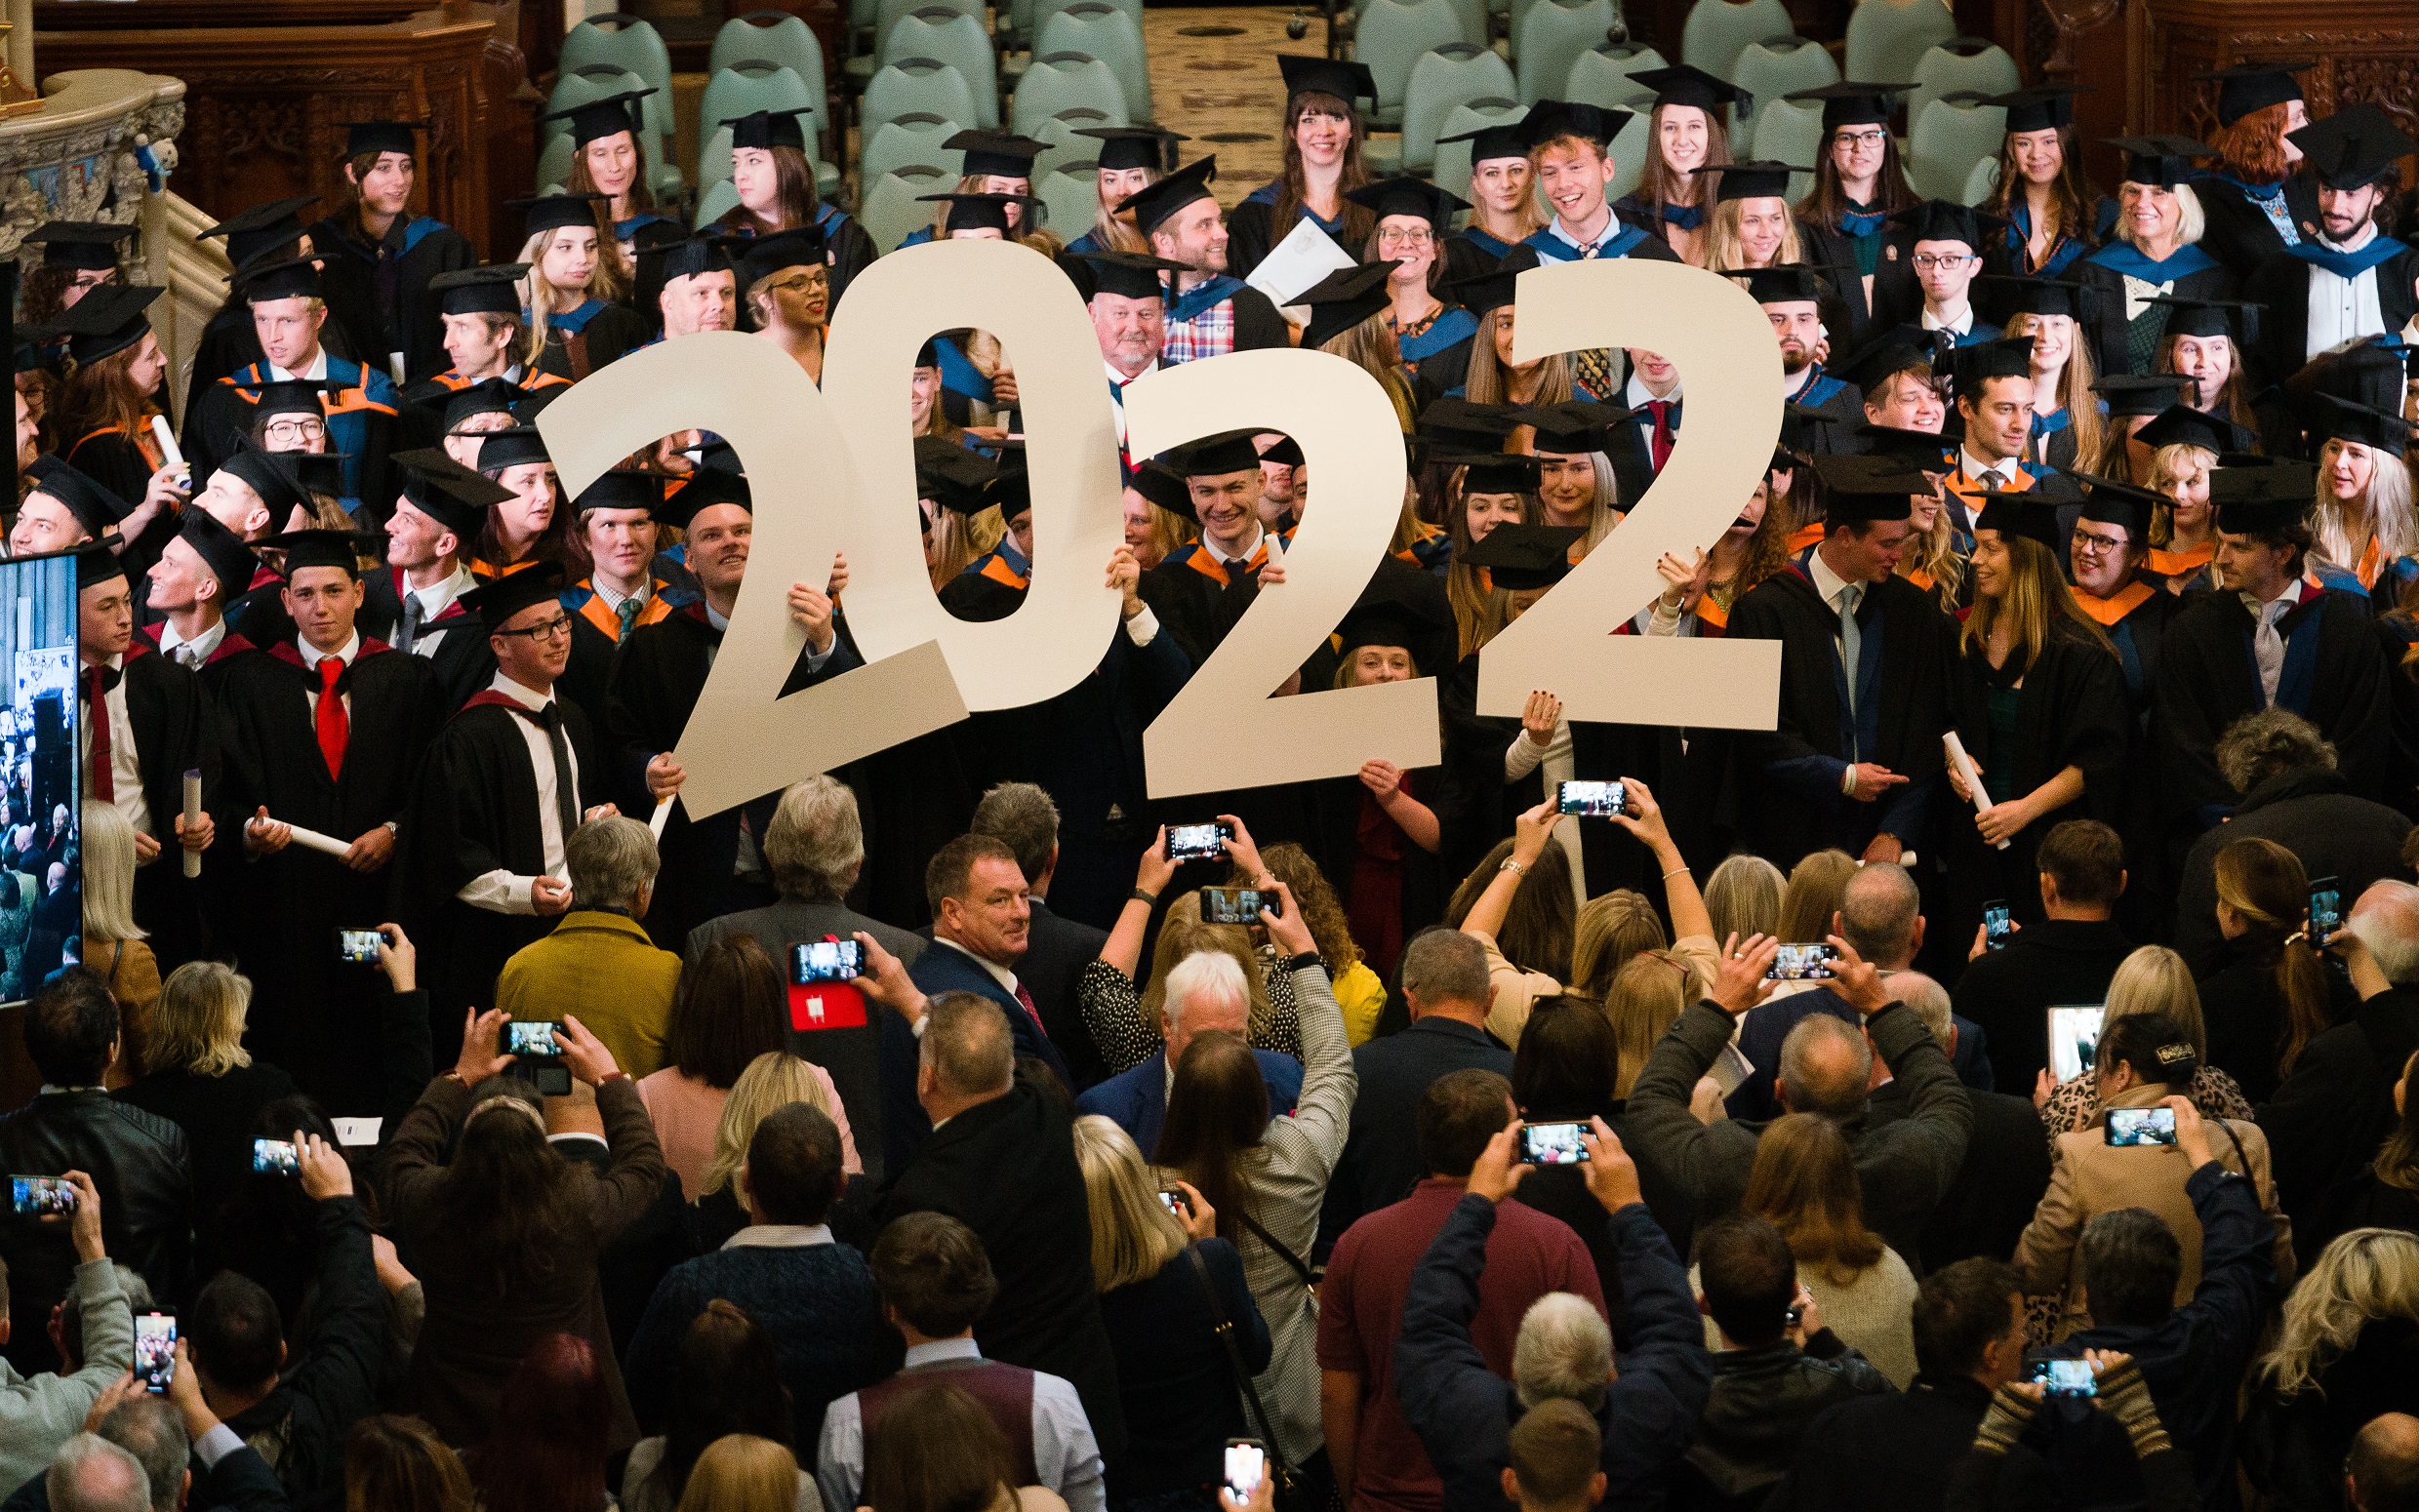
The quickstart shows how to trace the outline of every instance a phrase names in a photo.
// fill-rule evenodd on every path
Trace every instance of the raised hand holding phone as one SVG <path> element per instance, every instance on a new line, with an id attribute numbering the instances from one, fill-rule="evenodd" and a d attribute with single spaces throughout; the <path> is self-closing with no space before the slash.
<path id="1" fill-rule="evenodd" d="M 1589 1133 L 1581 1139 L 1588 1155 L 1586 1177 L 1591 1192 L 1609 1214 L 1643 1201 L 1636 1166 L 1620 1139 L 1600 1116 L 1591 1116 Z"/>
<path id="2" fill-rule="evenodd" d="M 514 1063 L 516 1056 L 499 1053 L 499 1043 L 507 1015 L 499 1008 L 483 1012 L 466 1008 L 463 1042 L 454 1075 L 466 1086 L 475 1087 L 488 1077 L 503 1073 Z"/>
<path id="3" fill-rule="evenodd" d="M 566 1013 L 562 1021 L 564 1027 L 553 1036 L 563 1048 L 563 1058 L 575 1078 L 594 1088 L 615 1075 L 619 1069 L 609 1049 L 570 1014 Z"/>
<path id="4" fill-rule="evenodd" d="M 76 1206 L 68 1215 L 71 1242 L 81 1264 L 106 1257 L 101 1222 L 101 1204 L 97 1187 L 91 1177 L 83 1172 L 70 1170 L 62 1177 L 74 1186 L 77 1196 Z"/>
<path id="5" fill-rule="evenodd" d="M 852 936 L 860 946 L 864 957 L 864 967 L 855 984 L 871 1000 L 896 1012 L 912 1026 L 924 1018 L 927 1006 L 925 995 L 911 980 L 904 964 L 887 950 L 868 933 L 857 932 Z"/>
<path id="6" fill-rule="evenodd" d="M 1261 891 L 1273 891 L 1281 904 L 1281 912 L 1263 907 L 1259 921 L 1267 931 L 1270 940 L 1286 958 L 1316 952 L 1315 941 L 1289 888 L 1282 882 L 1270 877 Z"/>
<path id="7" fill-rule="evenodd" d="M 1519 1158 L 1520 1136 L 1525 1124 L 1515 1119 L 1492 1136 L 1474 1164 L 1466 1185 L 1466 1193 L 1498 1204 L 1509 1196 L 1533 1168 Z"/>

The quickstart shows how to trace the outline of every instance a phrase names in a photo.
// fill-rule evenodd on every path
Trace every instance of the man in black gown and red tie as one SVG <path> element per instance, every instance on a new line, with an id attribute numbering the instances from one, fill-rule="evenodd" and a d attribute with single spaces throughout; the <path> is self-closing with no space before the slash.
<path id="1" fill-rule="evenodd" d="M 78 554 L 80 684 L 79 745 L 85 799 L 115 807 L 134 827 L 137 860 L 133 909 L 164 973 L 207 953 L 199 879 L 185 879 L 177 851 L 206 852 L 216 835 L 210 808 L 218 787 L 221 745 L 209 696 L 197 673 L 138 642 L 133 634 L 134 588 L 114 551 L 97 545 Z M 183 811 L 183 778 L 188 770 L 201 773 L 204 804 L 198 817 L 187 819 Z"/>
<path id="2" fill-rule="evenodd" d="M 294 633 L 229 666 L 218 703 L 227 755 L 226 808 L 243 821 L 242 917 L 256 926 L 234 941 L 257 992 L 250 1021 L 265 1054 L 334 1114 L 376 1114 L 383 1105 L 378 1037 L 360 1032 L 389 992 L 373 968 L 342 962 L 332 948 L 294 948 L 297 941 L 332 941 L 338 929 L 365 929 L 395 918 L 392 862 L 421 759 L 445 719 L 442 690 L 430 664 L 363 635 L 356 625 L 364 595 L 357 538 L 349 533 L 314 530 L 277 537 L 285 553 L 281 605 Z M 348 845 L 342 856 L 292 844 L 295 825 Z"/>
<path id="3" fill-rule="evenodd" d="M 585 819 L 620 811 L 602 799 L 608 773 L 585 715 L 553 696 L 569 656 L 572 622 L 560 603 L 562 569 L 549 561 L 493 580 L 464 596 L 464 608 L 484 630 L 498 672 L 437 734 L 423 763 L 402 835 L 408 851 L 404 885 L 417 904 L 423 930 L 416 933 L 432 958 L 427 976 L 436 1063 L 458 1053 L 464 1008 L 492 1006 L 498 974 L 511 953 L 544 935 L 572 899 L 563 846 Z"/>

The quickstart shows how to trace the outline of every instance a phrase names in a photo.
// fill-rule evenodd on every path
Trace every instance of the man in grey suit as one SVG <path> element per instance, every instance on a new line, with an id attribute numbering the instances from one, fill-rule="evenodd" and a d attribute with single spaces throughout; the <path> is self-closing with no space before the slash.
<path id="1" fill-rule="evenodd" d="M 1049 793 L 1037 784 L 1014 781 L 989 788 L 977 807 L 970 829 L 1007 844 L 1030 889 L 1028 951 L 1017 965 L 1018 976 L 1028 984 L 1046 1032 L 1067 1060 L 1075 1092 L 1081 1093 L 1107 1079 L 1110 1071 L 1096 1046 L 1077 1005 L 1080 980 L 1085 965 L 1099 958 L 1109 936 L 1102 929 L 1051 912 L 1045 898 L 1059 860 L 1059 811 Z"/>
<path id="2" fill-rule="evenodd" d="M 819 775 L 793 784 L 784 792 L 760 840 L 762 856 L 781 895 L 778 903 L 712 918 L 689 932 L 685 959 L 694 964 L 708 945 L 731 935 L 751 935 L 787 975 L 790 945 L 867 933 L 905 964 L 913 965 L 929 943 L 913 934 L 853 911 L 842 900 L 856 882 L 865 857 L 863 831 L 854 791 L 828 776 Z M 879 1026 L 870 1011 L 864 1025 L 804 1029 L 793 1016 L 792 1051 L 830 1073 L 854 1128 L 880 1129 Z M 868 1138 L 862 1152 L 869 1178 L 881 1177 L 880 1140 Z"/>

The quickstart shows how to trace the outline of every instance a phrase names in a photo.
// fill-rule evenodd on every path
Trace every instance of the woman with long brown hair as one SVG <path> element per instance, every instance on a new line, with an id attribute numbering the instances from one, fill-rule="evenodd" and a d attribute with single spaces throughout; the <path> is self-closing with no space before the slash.
<path id="1" fill-rule="evenodd" d="M 1448 238 L 1445 257 L 1458 279 L 1480 274 L 1510 254 L 1547 222 L 1537 204 L 1533 170 L 1520 127 L 1516 124 L 1492 125 L 1439 139 L 1439 145 L 1469 141 L 1472 169 L 1469 190 L 1472 208 L 1466 226 Z"/>
<path id="2" fill-rule="evenodd" d="M 2033 432 L 2024 460 L 2032 465 L 2066 471 L 2087 458 L 2097 458 L 2105 447 L 2106 423 L 2091 386 L 2096 376 L 2079 318 L 2089 295 L 2079 286 L 2030 278 L 2014 285 L 2014 306 L 2007 316 L 2004 335 L 2009 338 L 2032 338 L 2030 364 L 2035 389 Z"/>
<path id="3" fill-rule="evenodd" d="M 2237 312 L 2247 323 L 2257 307 L 2237 302 L 2160 298 L 2155 302 L 2169 313 L 2152 370 L 2156 374 L 2173 374 L 2191 380 L 2180 389 L 2181 403 L 2245 430 L 2253 450 L 2258 447 L 2259 421 L 2247 397 L 2249 382 L 2242 357 L 2248 343 L 2237 339 Z"/>
<path id="4" fill-rule="evenodd" d="M 1775 497 L 1773 472 L 1767 469 L 1733 522 L 1715 541 L 1711 552 L 1697 550 L 1692 563 L 1666 552 L 1655 564 L 1666 584 L 1661 595 L 1633 620 L 1636 632 L 1652 636 L 1720 636 L 1726 628 L 1730 607 L 1742 596 L 1788 564 L 1788 540 L 1794 530 L 1787 499 Z"/>
<path id="5" fill-rule="evenodd" d="M 1846 1134 L 1833 1120 L 1813 1113 L 1791 1113 L 1769 1124 L 1758 1137 L 1741 1210 L 1774 1223 L 1788 1241 L 1801 1285 L 1830 1330 L 1903 1389 L 1914 1381 L 1916 1368 L 1911 1319 L 1917 1285 L 1906 1261 L 1866 1225 L 1861 1181 Z"/>
<path id="6" fill-rule="evenodd" d="M 1283 127 L 1283 168 L 1279 178 L 1251 192 L 1229 216 L 1229 274 L 1243 279 L 1306 218 L 1313 220 L 1349 255 L 1356 255 L 1372 231 L 1373 217 L 1345 196 L 1371 181 L 1361 151 L 1367 131 L 1355 100 L 1376 98 L 1375 82 L 1365 63 L 1281 54 L 1277 60 L 1287 91 Z"/>
<path id="7" fill-rule="evenodd" d="M 569 195 L 604 195 L 599 214 L 628 267 L 634 269 L 638 251 L 686 238 L 680 222 L 657 213 L 647 153 L 639 129 L 645 100 L 659 92 L 652 88 L 619 94 L 542 118 L 571 121 L 575 156 L 563 187 Z"/>
<path id="8" fill-rule="evenodd" d="M 47 222 L 24 234 L 22 240 L 43 247 L 42 260 L 22 273 L 17 316 L 20 328 L 28 331 L 49 326 L 94 288 L 125 283 L 119 264 L 122 244 L 139 233 L 138 225 L 63 220 Z"/>
<path id="9" fill-rule="evenodd" d="M 558 195 L 521 202 L 526 218 L 526 240 L 515 260 L 530 267 L 521 284 L 527 317 L 517 360 L 525 370 L 541 371 L 573 382 L 653 338 L 648 321 L 625 301 L 632 286 L 620 255 L 599 231 L 598 199 Z"/>
<path id="10" fill-rule="evenodd" d="M 1957 730 L 1992 804 L 1971 821 L 1951 824 L 1953 853 L 1966 863 L 1952 868 L 1972 893 L 1970 922 L 1984 897 L 2007 896 L 2027 924 L 2039 917 L 2033 857 L 2042 835 L 2063 818 L 2111 816 L 2132 727 L 2120 663 L 2101 627 L 2078 608 L 2062 573 L 2056 509 L 2003 494 L 1992 498 L 1978 518 L 1973 560 L 1975 603 L 1961 630 L 1955 681 Z M 1949 778 L 1960 804 L 1971 806 L 1972 796 L 1953 768 Z"/>
<path id="11" fill-rule="evenodd" d="M 620 1376 L 610 1345 L 564 1332 L 539 1336 L 511 1373 L 491 1432 L 466 1457 L 482 1512 L 603 1512 L 614 1504 L 605 1488 L 606 1460 L 618 1446 L 612 1443 Z"/>
<path id="12" fill-rule="evenodd" d="M 2288 135 L 2310 124 L 2312 118 L 2294 75 L 2272 62 L 2252 62 L 2198 77 L 2195 82 L 2215 83 L 2218 134 L 2212 144 L 2220 161 L 2195 184 L 2208 224 L 2206 252 L 2229 269 L 2238 283 L 2246 283 L 2268 259 L 2300 243 L 2321 219 L 2312 178 L 2295 171 L 2304 155 Z"/>
<path id="13" fill-rule="evenodd" d="M 1534 249 L 1514 246 L 1494 268 L 1449 286 L 1477 323 L 1460 388 L 1446 388 L 1446 396 L 1467 399 L 1471 404 L 1544 407 L 1592 396 L 1580 389 L 1570 353 L 1556 352 L 1517 363 L 1512 360 L 1517 275 L 1541 264 Z"/>
<path id="14" fill-rule="evenodd" d="M 2055 278 L 2107 235 L 2117 217 L 2116 202 L 2092 189 L 2081 176 L 2073 118 L 2074 86 L 2044 85 L 2017 91 L 1989 101 L 2006 109 L 2005 130 L 1996 181 L 1983 209 L 2009 223 L 2003 240 L 1985 250 L 1987 269 L 1994 273 Z"/>
<path id="15" fill-rule="evenodd" d="M 1448 534 L 1453 550 L 1444 574 L 1447 600 L 1457 624 L 1457 660 L 1476 654 L 1510 619 L 1508 591 L 1496 588 L 1488 571 L 1466 561 L 1470 550 L 1500 525 L 1535 525 L 1541 509 L 1536 497 L 1538 467 L 1534 458 L 1509 454 L 1503 457 L 1472 458 L 1455 469 L 1448 483 Z"/>
<path id="16" fill-rule="evenodd" d="M 1190 139 L 1149 123 L 1137 125 L 1076 128 L 1073 134 L 1098 141 L 1095 218 L 1091 229 L 1068 243 L 1067 252 L 1076 255 L 1112 252 L 1149 255 L 1149 240 L 1137 228 L 1129 200 L 1175 168 L 1178 144 Z"/>
<path id="17" fill-rule="evenodd" d="M 824 234 L 830 272 L 830 301 L 835 308 L 851 280 L 876 258 L 878 251 L 864 226 L 836 208 L 820 201 L 813 163 L 806 158 L 804 132 L 796 111 L 760 111 L 718 123 L 732 129 L 733 183 L 741 202 L 716 224 L 726 233 L 750 237 L 811 226 Z"/>
<path id="18" fill-rule="evenodd" d="M 585 578 L 591 568 L 582 537 L 574 529 L 574 511 L 563 507 L 559 482 L 541 437 L 533 430 L 515 428 L 487 435 L 481 442 L 478 461 L 481 474 L 513 494 L 513 498 L 489 506 L 486 521 L 465 564 L 474 575 L 486 579 L 506 575 L 548 561 L 561 564 L 570 582 Z"/>
<path id="19" fill-rule="evenodd" d="M 1742 92 L 1702 69 L 1684 64 L 1632 73 L 1631 80 L 1657 91 L 1651 110 L 1645 159 L 1637 188 L 1615 204 L 1618 215 L 1661 237 L 1682 262 L 1708 267 L 1705 229 L 1710 211 L 1706 171 L 1732 163 L 1732 149 L 1722 112 L 1738 100 Z"/>
<path id="20" fill-rule="evenodd" d="M 1302 294 L 1297 302 L 1311 306 L 1312 316 L 1302 332 L 1300 347 L 1345 357 L 1375 379 L 1391 401 L 1400 428 L 1406 435 L 1415 431 L 1417 417 L 1433 390 L 1419 384 L 1404 363 L 1393 326 L 1391 285 L 1395 262 L 1382 260 L 1339 270 Z"/>
<path id="21" fill-rule="evenodd" d="M 1026 225 L 1027 207 L 1032 196 L 1032 165 L 1037 156 L 1048 149 L 1048 143 L 993 130 L 961 130 L 942 144 L 962 154 L 961 175 L 951 194 L 985 194 L 1005 196 L 1003 236 L 1021 240 L 1035 227 Z M 907 235 L 900 243 L 901 249 L 948 238 L 950 205 L 945 201 L 938 205 L 930 222 Z"/>
<path id="22" fill-rule="evenodd" d="M 477 1502 L 468 1475 L 457 1454 L 426 1422 L 416 1416 L 382 1414 L 356 1420 L 346 1433 L 343 1446 L 343 1482 L 344 1512 L 472 1512 Z"/>
<path id="23" fill-rule="evenodd" d="M 140 502 L 119 521 L 120 538 L 141 554 L 128 561 L 129 573 L 148 567 L 173 526 L 173 509 L 191 488 L 189 478 L 168 465 L 151 422 L 162 413 L 157 403 L 169 363 L 144 313 L 164 289 L 106 286 L 83 297 L 65 315 L 68 372 L 57 408 L 55 426 L 66 460 L 124 503 Z M 165 517 L 169 522 L 160 540 L 143 541 L 146 530 Z"/>
<path id="24" fill-rule="evenodd" d="M 665 1163 L 679 1174 L 686 1192 L 702 1192 L 712 1168 L 721 1114 L 737 1081 L 761 1055 L 787 1049 L 786 996 L 779 969 L 752 935 L 733 934 L 709 942 L 682 971 L 665 1029 L 665 1065 L 639 1082 L 638 1092 L 658 1132 Z"/>
<path id="25" fill-rule="evenodd" d="M 1850 81 L 1794 94 L 1788 99 L 1822 101 L 1823 144 L 1816 157 L 1813 188 L 1794 210 L 1807 260 L 1822 266 L 1847 310 L 1849 328 L 1835 337 L 1842 341 L 1862 339 L 1871 324 L 1874 281 L 1887 246 L 1905 258 L 1910 240 L 1887 224 L 1890 217 L 1917 203 L 1907 180 L 1889 125 L 1897 91 L 1893 86 Z"/>
<path id="26" fill-rule="evenodd" d="M 2222 846 L 2213 862 L 2217 920 L 2226 944 L 2217 965 L 2197 982 L 2211 1064 L 2231 1074 L 2254 1105 L 2267 1101 L 2312 1039 L 2333 1024 L 2335 1014 L 2325 970 L 2308 939 L 2310 881 L 2298 856 L 2270 839 L 2246 838 Z"/>
<path id="27" fill-rule="evenodd" d="M 340 175 L 341 208 L 311 227 L 326 296 L 352 348 L 348 355 L 392 378 L 397 388 L 443 370 L 447 364 L 439 307 L 428 287 L 433 278 L 476 266 L 480 257 L 461 232 L 429 216 L 414 216 L 409 207 L 417 185 L 419 134 L 429 129 L 427 122 L 357 121 L 349 124 Z"/>

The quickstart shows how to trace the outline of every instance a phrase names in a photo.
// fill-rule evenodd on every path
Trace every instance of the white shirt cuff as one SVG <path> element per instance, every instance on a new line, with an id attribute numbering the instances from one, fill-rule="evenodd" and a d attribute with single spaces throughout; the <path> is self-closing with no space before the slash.
<path id="1" fill-rule="evenodd" d="M 458 891 L 456 898 L 472 906 L 489 911 L 530 917 L 536 913 L 532 894 L 535 878 L 516 875 L 499 867 L 474 878 Z"/>
<path id="2" fill-rule="evenodd" d="M 213 1470 L 227 1455 L 245 1446 L 243 1439 L 222 1421 L 210 1429 L 191 1445 L 192 1453 L 202 1464 L 205 1471 Z"/>
<path id="3" fill-rule="evenodd" d="M 1126 634 L 1133 645 L 1139 648 L 1146 648 L 1152 643 L 1159 629 L 1159 623 L 1150 608 L 1146 603 L 1136 616 L 1123 621 Z"/>

